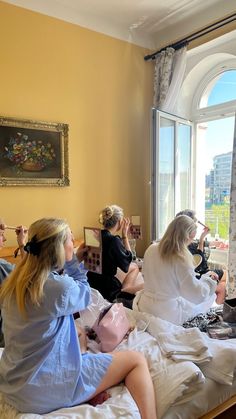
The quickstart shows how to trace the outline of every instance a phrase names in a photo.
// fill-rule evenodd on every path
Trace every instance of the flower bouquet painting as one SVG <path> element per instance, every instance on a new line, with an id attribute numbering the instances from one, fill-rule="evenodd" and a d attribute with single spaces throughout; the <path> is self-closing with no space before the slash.
<path id="1" fill-rule="evenodd" d="M 17 132 L 16 136 L 10 138 L 9 143 L 5 147 L 5 157 L 15 164 L 19 169 L 29 171 L 42 171 L 46 167 L 53 164 L 56 158 L 55 150 L 50 142 L 45 143 L 41 140 L 34 140 L 30 141 L 29 136 L 21 133 L 22 132 Z"/>
<path id="2" fill-rule="evenodd" d="M 69 185 L 68 172 L 68 125 L 66 124 L 40 122 L 25 120 L 16 120 L 12 118 L 0 118 L 0 186 L 19 185 L 36 185 L 65 186 Z"/>

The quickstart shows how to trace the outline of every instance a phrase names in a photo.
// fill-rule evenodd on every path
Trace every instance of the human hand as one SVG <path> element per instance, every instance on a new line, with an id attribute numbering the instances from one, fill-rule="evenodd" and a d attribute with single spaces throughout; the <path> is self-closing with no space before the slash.
<path id="1" fill-rule="evenodd" d="M 76 256 L 79 262 L 83 261 L 84 257 L 84 256 L 88 250 L 88 246 L 85 246 L 85 244 L 83 241 L 79 246 L 76 251 Z"/>
<path id="2" fill-rule="evenodd" d="M 123 218 L 121 225 L 122 237 L 127 237 L 128 235 L 129 228 L 130 226 L 130 222 L 129 218 Z"/>
<path id="3" fill-rule="evenodd" d="M 218 281 L 219 279 L 219 277 L 217 273 L 213 271 L 208 271 L 207 273 L 211 278 L 212 279 Z"/>
<path id="4" fill-rule="evenodd" d="M 208 233 L 209 235 L 210 229 L 210 228 L 206 226 L 205 225 L 205 229 L 204 227 L 202 234 L 201 232 L 200 241 L 203 240 L 204 240 L 204 239 L 207 235 Z"/>
<path id="5" fill-rule="evenodd" d="M 6 228 L 6 224 L 2 223 L 0 223 L 0 230 L 3 230 L 3 232 Z"/>
<path id="6" fill-rule="evenodd" d="M 26 238 L 28 231 L 27 227 L 26 227 L 22 225 L 16 227 L 15 232 L 17 237 L 17 241 L 19 246 L 19 248 L 25 245 Z"/>

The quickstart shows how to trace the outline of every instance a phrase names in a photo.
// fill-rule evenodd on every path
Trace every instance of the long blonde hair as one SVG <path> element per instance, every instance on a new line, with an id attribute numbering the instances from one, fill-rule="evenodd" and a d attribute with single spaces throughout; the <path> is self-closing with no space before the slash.
<path id="1" fill-rule="evenodd" d="M 187 262 L 191 266 L 193 266 L 193 261 L 192 256 L 188 249 L 188 244 L 190 236 L 197 228 L 195 222 L 189 216 L 183 215 L 178 216 L 170 223 L 165 232 L 164 235 L 160 241 L 158 246 L 160 255 L 163 259 L 168 260 L 175 258 L 179 258 Z"/>
<path id="2" fill-rule="evenodd" d="M 67 223 L 62 219 L 44 218 L 33 223 L 29 228 L 28 237 L 29 240 L 25 247 L 27 253 L 22 260 L 16 267 L 5 281 L 0 289 L 0 303 L 9 303 L 15 297 L 19 311 L 24 317 L 26 314 L 26 303 L 30 302 L 39 306 L 43 295 L 43 288 L 50 271 L 63 268 L 65 261 L 65 257 L 64 244 L 68 235 L 69 227 Z"/>

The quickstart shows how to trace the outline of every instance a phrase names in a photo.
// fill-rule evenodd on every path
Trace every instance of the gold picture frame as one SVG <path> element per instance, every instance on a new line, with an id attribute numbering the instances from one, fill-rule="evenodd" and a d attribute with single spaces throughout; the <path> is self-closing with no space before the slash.
<path id="1" fill-rule="evenodd" d="M 19 119 L 4 117 L 0 117 L 0 186 L 58 186 L 60 187 L 69 186 L 68 153 L 68 124 L 46 122 L 23 119 Z"/>

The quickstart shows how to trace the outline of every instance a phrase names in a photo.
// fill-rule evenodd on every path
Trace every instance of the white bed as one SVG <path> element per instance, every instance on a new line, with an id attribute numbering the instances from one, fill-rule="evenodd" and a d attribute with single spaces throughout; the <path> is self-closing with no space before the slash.
<path id="1" fill-rule="evenodd" d="M 147 359 L 154 384 L 158 408 L 159 418 L 166 419 L 195 419 L 201 417 L 236 394 L 236 381 L 234 374 L 236 367 L 236 339 L 225 341 L 218 341 L 211 339 L 200 333 L 198 329 L 184 329 L 148 315 L 131 311 L 127 309 L 127 313 L 134 328 L 128 339 L 120 344 L 117 350 L 128 349 L 134 349 L 143 352 Z M 125 386 L 122 384 L 109 390 L 111 396 L 104 404 L 94 407 L 86 404 L 49 413 L 42 416 L 34 414 L 23 414 L 19 413 L 4 402 L 4 397 L 0 393 L 0 419 L 7 419 L 52 419 L 100 419 L 127 418 L 141 419 L 136 405 Z M 93 302 L 88 309 L 83 312 L 78 322 L 83 325 L 92 325 L 100 309 L 104 307 L 107 303 L 96 290 L 92 290 Z M 89 348 L 93 351 L 98 351 L 99 347 L 94 341 L 90 341 Z M 172 354 L 172 346 L 178 350 Z M 170 349 L 170 353 L 166 356 L 165 351 Z"/>

